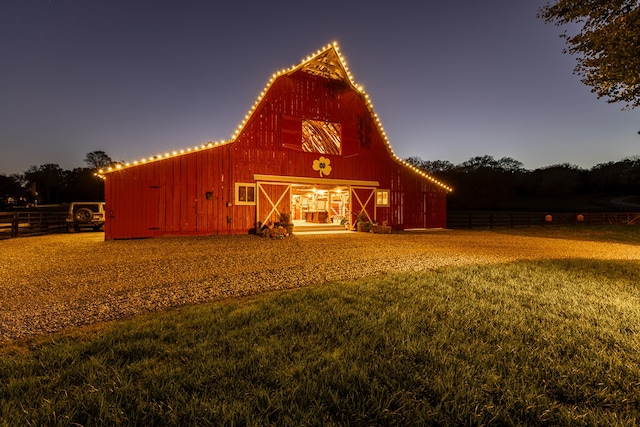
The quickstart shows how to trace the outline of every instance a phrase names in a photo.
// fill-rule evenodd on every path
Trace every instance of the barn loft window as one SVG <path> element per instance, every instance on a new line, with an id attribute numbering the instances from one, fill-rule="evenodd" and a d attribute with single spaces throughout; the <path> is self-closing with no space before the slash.
<path id="1" fill-rule="evenodd" d="M 316 153 L 341 155 L 341 125 L 337 123 L 303 119 L 302 122 L 302 150 L 306 152 L 312 152 Z"/>
<path id="2" fill-rule="evenodd" d="M 243 183 L 235 183 L 235 205 L 256 205 L 255 198 L 256 189 L 255 184 Z"/>
<path id="3" fill-rule="evenodd" d="M 389 196 L 390 192 L 389 190 L 377 190 L 376 193 L 376 205 L 379 207 L 386 207 L 390 206 Z"/>

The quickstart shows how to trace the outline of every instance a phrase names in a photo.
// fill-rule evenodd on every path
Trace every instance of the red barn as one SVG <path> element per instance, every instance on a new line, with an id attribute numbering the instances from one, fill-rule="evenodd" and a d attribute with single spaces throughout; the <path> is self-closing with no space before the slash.
<path id="1" fill-rule="evenodd" d="M 106 240 L 174 235 L 202 235 L 248 233 L 286 213 L 297 223 L 340 223 L 352 226 L 358 213 L 374 222 L 387 223 L 396 229 L 445 227 L 447 186 L 404 162 L 394 154 L 367 95 L 354 83 L 337 45 L 333 44 L 322 49 L 296 66 L 274 75 L 231 139 L 157 156 L 101 172 L 105 180 L 106 213 L 105 236 Z"/>

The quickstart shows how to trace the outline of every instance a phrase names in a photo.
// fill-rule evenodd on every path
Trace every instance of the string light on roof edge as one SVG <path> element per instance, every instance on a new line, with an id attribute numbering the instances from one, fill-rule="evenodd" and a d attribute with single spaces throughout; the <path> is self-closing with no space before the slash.
<path id="1" fill-rule="evenodd" d="M 350 84 L 353 88 L 363 95 L 367 108 L 374 119 L 377 127 L 390 153 L 395 160 L 406 166 L 411 166 L 406 162 L 397 156 L 393 150 L 379 118 L 375 112 L 371 101 L 363 86 L 355 83 L 346 61 L 340 50 L 338 42 L 335 41 L 316 51 L 316 53 L 308 56 L 297 65 L 293 65 L 289 68 L 280 70 L 273 74 L 263 90 L 258 97 L 250 109 L 229 140 L 220 142 L 221 144 L 234 142 L 253 114 L 266 95 L 270 87 L 279 76 L 293 71 L 329 49 L 333 48 L 341 64 L 345 71 Z M 441 183 L 422 171 L 419 171 L 414 168 L 413 170 L 417 172 L 422 176 L 439 185 L 448 191 L 452 191 L 451 188 Z M 197 151 L 205 148 L 219 145 L 218 141 L 213 146 L 210 140 L 207 145 L 197 146 L 192 149 Z M 191 148 L 187 148 L 186 153 L 192 152 Z M 180 154 L 185 153 L 185 150 L 180 150 Z M 146 159 L 142 159 L 142 163 L 146 163 Z M 174 150 L 173 155 L 178 155 Z M 161 159 L 161 154 L 156 158 Z M 121 169 L 121 164 L 117 166 Z M 170 155 L 165 154 L 167 158 Z"/>

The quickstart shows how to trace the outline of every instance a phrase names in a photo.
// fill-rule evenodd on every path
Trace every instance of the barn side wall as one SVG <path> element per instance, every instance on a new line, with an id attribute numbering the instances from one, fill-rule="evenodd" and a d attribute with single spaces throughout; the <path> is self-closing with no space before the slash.
<path id="1" fill-rule="evenodd" d="M 193 152 L 188 154 L 162 160 L 150 162 L 110 173 L 105 180 L 105 192 L 107 219 L 105 226 L 105 239 L 157 237 L 166 235 L 231 234 L 247 231 L 236 228 L 230 218 L 238 214 L 247 215 L 246 207 L 227 206 L 233 199 L 233 184 L 229 179 L 230 150 L 228 145 Z M 245 212 L 234 212 L 244 208 Z"/>

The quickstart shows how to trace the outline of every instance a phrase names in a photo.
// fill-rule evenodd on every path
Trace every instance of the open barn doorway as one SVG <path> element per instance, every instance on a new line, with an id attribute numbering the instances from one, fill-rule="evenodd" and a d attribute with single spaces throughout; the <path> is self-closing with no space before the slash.
<path id="1" fill-rule="evenodd" d="M 376 218 L 376 190 L 379 185 L 376 181 L 324 179 L 320 180 L 304 177 L 262 175 L 255 174 L 254 178 L 256 182 L 256 223 L 259 228 L 264 224 L 277 223 L 283 213 L 289 215 L 294 225 L 294 234 L 316 231 L 329 231 L 354 230 L 356 226 L 356 219 L 359 215 L 364 217 L 366 221 L 374 222 Z"/>
<path id="2" fill-rule="evenodd" d="M 296 232 L 331 231 L 350 230 L 351 204 L 349 186 L 297 184 L 291 186 L 291 215 Z"/>

